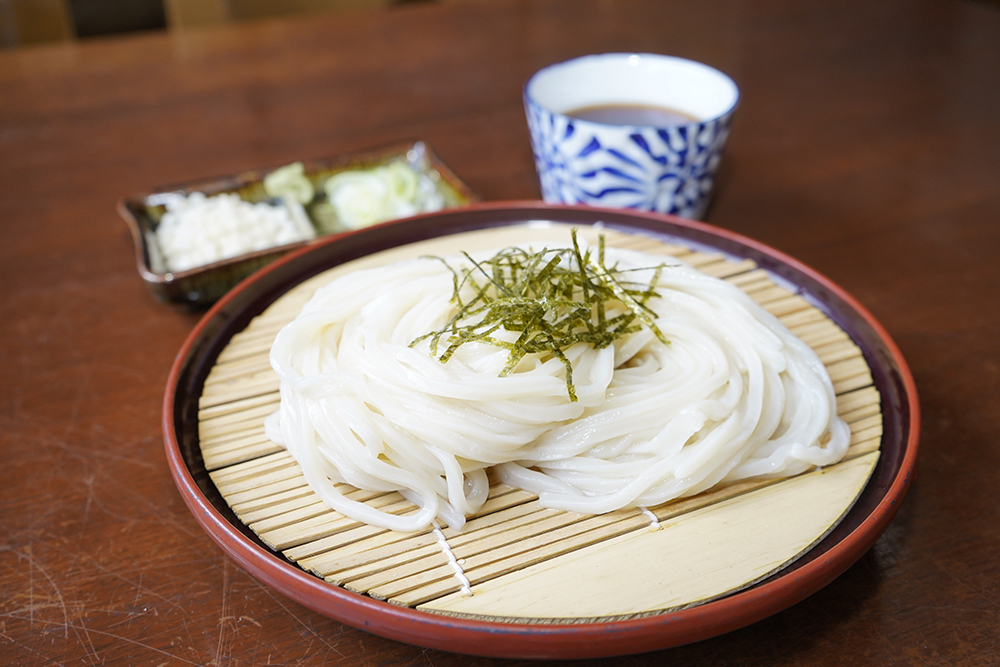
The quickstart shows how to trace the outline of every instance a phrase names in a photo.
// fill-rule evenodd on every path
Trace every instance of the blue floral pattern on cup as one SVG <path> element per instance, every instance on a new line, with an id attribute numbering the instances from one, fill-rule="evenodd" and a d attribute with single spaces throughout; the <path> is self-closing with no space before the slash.
<path id="1" fill-rule="evenodd" d="M 544 200 L 550 203 L 563 203 L 657 211 L 689 218 L 701 218 L 706 211 L 716 172 L 729 132 L 732 110 L 717 118 L 701 122 L 662 128 L 613 126 L 576 119 L 547 110 L 525 96 L 525 104 L 532 144 Z"/>

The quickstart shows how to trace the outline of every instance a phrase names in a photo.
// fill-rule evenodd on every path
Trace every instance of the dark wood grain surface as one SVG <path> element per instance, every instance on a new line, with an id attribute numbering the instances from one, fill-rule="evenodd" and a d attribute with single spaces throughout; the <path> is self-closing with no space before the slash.
<path id="1" fill-rule="evenodd" d="M 659 653 L 599 661 L 607 665 L 992 665 L 1000 663 L 1000 267 L 1000 7 L 985 2 L 819 2 L 715 0 L 681 2 L 485 0 L 442 4 L 421 3 L 383 12 L 317 16 L 0 52 L 0 663 L 14 665 L 325 665 L 406 666 L 485 665 L 497 662 L 411 647 L 348 628 L 299 606 L 245 575 L 199 528 L 176 492 L 163 456 L 159 418 L 168 366 L 200 314 L 153 301 L 136 273 L 129 236 L 114 207 L 119 197 L 156 186 L 361 149 L 410 138 L 424 138 L 485 200 L 532 199 L 539 195 L 521 103 L 521 87 L 533 70 L 585 52 L 650 51 L 694 58 L 728 72 L 742 88 L 742 99 L 708 221 L 769 243 L 821 271 L 856 296 L 892 334 L 914 372 L 921 398 L 923 429 L 918 475 L 893 524 L 870 552 L 830 586 L 777 616 L 725 636 Z"/>

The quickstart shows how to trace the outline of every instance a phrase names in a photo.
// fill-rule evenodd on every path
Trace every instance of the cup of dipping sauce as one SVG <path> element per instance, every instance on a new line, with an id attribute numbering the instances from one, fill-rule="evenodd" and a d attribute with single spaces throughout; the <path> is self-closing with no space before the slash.
<path id="1" fill-rule="evenodd" d="M 736 84 L 722 72 L 701 63 L 666 55 L 614 53 L 581 57 L 544 68 L 533 75 L 524 88 L 524 102 L 543 198 L 547 202 L 649 210 L 697 219 L 704 216 L 739 94 Z"/>

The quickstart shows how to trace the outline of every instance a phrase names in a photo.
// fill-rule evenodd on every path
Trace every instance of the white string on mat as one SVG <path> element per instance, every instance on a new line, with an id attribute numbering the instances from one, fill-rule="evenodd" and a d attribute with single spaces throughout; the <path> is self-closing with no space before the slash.
<path id="1" fill-rule="evenodd" d="M 639 506 L 638 508 L 645 515 L 649 518 L 651 522 L 651 526 L 653 530 L 658 530 L 662 528 L 661 524 L 659 523 L 658 519 L 649 509 L 644 506 Z"/>
<path id="2" fill-rule="evenodd" d="M 436 519 L 433 523 L 433 531 L 443 552 L 447 559 L 461 585 L 460 592 L 470 598 L 473 594 L 471 590 L 471 584 L 459 562 L 456 558 L 442 531 Z"/>

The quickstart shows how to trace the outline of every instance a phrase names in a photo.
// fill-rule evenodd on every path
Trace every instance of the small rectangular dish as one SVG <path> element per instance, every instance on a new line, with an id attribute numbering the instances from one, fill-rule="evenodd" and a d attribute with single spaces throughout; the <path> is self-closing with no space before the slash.
<path id="1" fill-rule="evenodd" d="M 319 159 L 160 188 L 120 200 L 118 210 L 132 233 L 138 272 L 157 300 L 203 306 L 212 304 L 245 277 L 280 256 L 330 234 L 336 234 L 419 213 L 467 205 L 480 198 L 422 142 L 415 141 L 327 159 Z M 261 225 L 272 234 L 262 234 Z"/>

